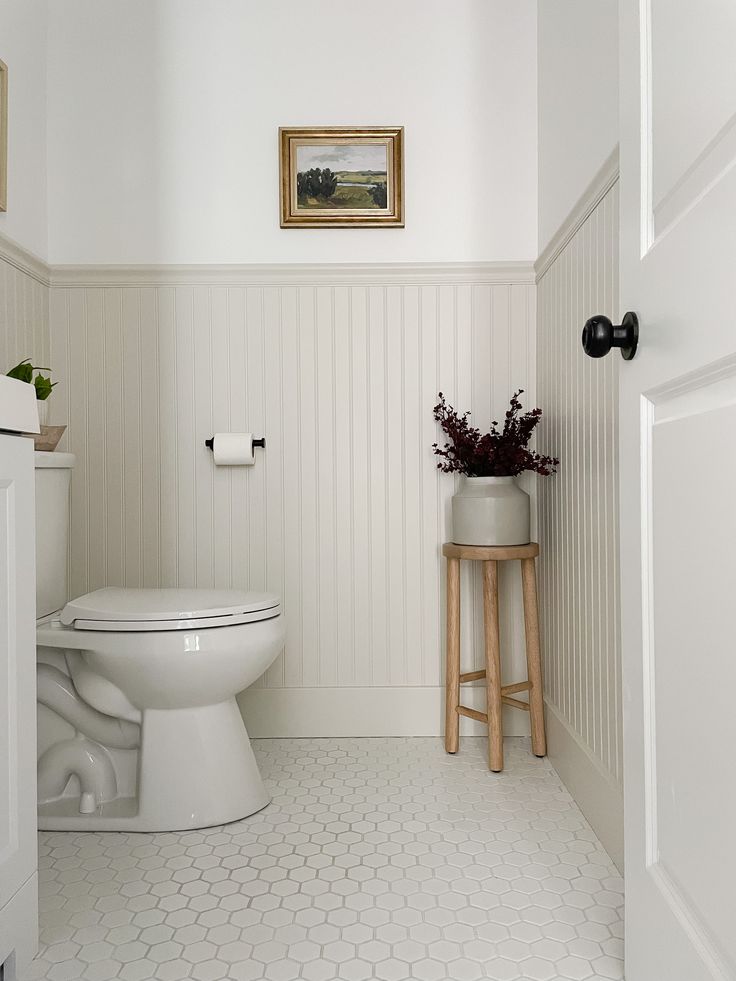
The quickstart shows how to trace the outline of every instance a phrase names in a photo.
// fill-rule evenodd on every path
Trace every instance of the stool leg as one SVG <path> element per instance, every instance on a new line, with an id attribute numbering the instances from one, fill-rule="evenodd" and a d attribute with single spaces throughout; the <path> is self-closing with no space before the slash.
<path id="1" fill-rule="evenodd" d="M 503 744 L 501 682 L 500 647 L 498 607 L 498 566 L 496 561 L 483 561 L 483 590 L 487 697 L 489 759 L 489 768 L 496 772 L 503 770 Z"/>
<path id="2" fill-rule="evenodd" d="M 543 688 L 537 601 L 535 566 L 535 559 L 521 559 L 527 660 L 528 679 L 531 684 L 529 695 L 532 751 L 538 757 L 546 756 L 546 743 L 544 719 Z"/>
<path id="3" fill-rule="evenodd" d="M 459 716 L 457 711 L 460 699 L 460 559 L 449 558 L 447 562 L 447 605 L 446 628 L 446 704 L 445 747 L 447 753 L 457 753 L 459 746 Z"/>

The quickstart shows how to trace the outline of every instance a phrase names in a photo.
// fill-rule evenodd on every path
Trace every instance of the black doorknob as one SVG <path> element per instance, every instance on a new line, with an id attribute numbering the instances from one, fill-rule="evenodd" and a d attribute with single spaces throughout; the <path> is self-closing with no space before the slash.
<path id="1" fill-rule="evenodd" d="M 582 332 L 582 345 L 586 354 L 593 358 L 599 358 L 608 354 L 612 347 L 620 347 L 622 356 L 627 361 L 633 359 L 637 350 L 639 329 L 637 314 L 630 311 L 625 314 L 621 324 L 617 326 L 613 325 L 610 319 L 604 315 L 596 315 L 587 321 Z"/>

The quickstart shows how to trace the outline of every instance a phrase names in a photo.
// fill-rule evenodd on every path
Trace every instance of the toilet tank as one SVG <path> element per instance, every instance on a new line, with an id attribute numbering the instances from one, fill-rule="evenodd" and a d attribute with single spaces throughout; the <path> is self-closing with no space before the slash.
<path id="1" fill-rule="evenodd" d="M 69 600 L 67 562 L 69 535 L 69 502 L 71 473 L 76 458 L 72 453 L 36 451 L 35 456 L 36 534 L 36 592 L 37 618 L 59 611 Z"/>

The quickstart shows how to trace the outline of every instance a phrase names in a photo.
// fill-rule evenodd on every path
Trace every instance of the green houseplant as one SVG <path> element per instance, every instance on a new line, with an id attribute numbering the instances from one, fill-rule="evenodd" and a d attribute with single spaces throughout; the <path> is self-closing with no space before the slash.
<path id="1" fill-rule="evenodd" d="M 41 431 L 40 435 L 34 435 L 35 449 L 42 451 L 51 451 L 55 450 L 67 426 L 52 426 L 47 424 L 48 408 L 48 401 L 53 389 L 58 383 L 51 381 L 50 375 L 45 375 L 41 372 L 50 372 L 51 369 L 35 366 L 30 359 L 26 358 L 7 372 L 7 376 L 33 385 L 35 389 L 39 412 L 39 419 Z"/>

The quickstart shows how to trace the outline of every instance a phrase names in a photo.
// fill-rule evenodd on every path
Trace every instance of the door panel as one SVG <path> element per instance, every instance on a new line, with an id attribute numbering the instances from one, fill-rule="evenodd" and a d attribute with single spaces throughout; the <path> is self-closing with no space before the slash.
<path id="1" fill-rule="evenodd" d="M 643 38 L 645 56 L 642 61 L 642 96 L 649 109 L 647 148 L 651 170 L 651 205 L 654 238 L 660 234 L 698 201 L 699 196 L 736 161 L 736 73 L 733 67 L 733 41 L 736 34 L 736 5 L 730 0 L 699 0 L 696 11 L 691 0 L 641 0 L 643 29 L 648 38 Z"/>
<path id="2" fill-rule="evenodd" d="M 660 411 L 668 405 L 656 405 L 652 444 L 652 586 L 653 598 L 652 623 L 656 628 L 653 662 L 655 719 L 651 720 L 654 734 L 655 806 L 649 816 L 652 861 L 668 876 L 682 906 L 708 931 L 711 943 L 736 962 L 736 944 L 732 883 L 722 876 L 724 846 L 736 825 L 736 797 L 723 789 L 723 728 L 718 720 L 730 717 L 736 685 L 736 658 L 720 656 L 722 640 L 731 633 L 735 601 L 732 581 L 715 551 L 728 550 L 727 542 L 736 542 L 736 462 L 722 452 L 736 430 L 736 391 L 731 391 L 732 401 L 720 408 L 675 415 L 656 421 Z"/>
<path id="3" fill-rule="evenodd" d="M 654 149 L 654 200 L 659 203 L 730 121 L 736 108 L 736 75 L 733 68 L 732 39 L 736 30 L 736 6 L 729 0 L 698 0 L 696 24 L 692 0 L 651 0 L 651 61 L 653 145 Z"/>
<path id="4" fill-rule="evenodd" d="M 626 871 L 626 981 L 732 981 L 736 976 L 736 921 L 732 885 L 736 877 L 736 854 L 730 846 L 736 815 L 736 782 L 732 777 L 736 721 L 730 697 L 736 688 L 736 644 L 732 618 L 736 608 L 736 577 L 731 553 L 736 543 L 736 455 L 733 450 L 736 421 L 736 331 L 731 299 L 736 251 L 736 79 L 731 52 L 736 46 L 736 6 L 729 0 L 706 0 L 696 5 L 679 0 L 621 0 L 621 310 L 636 310 L 641 324 L 639 353 L 620 370 L 621 543 Z"/>

